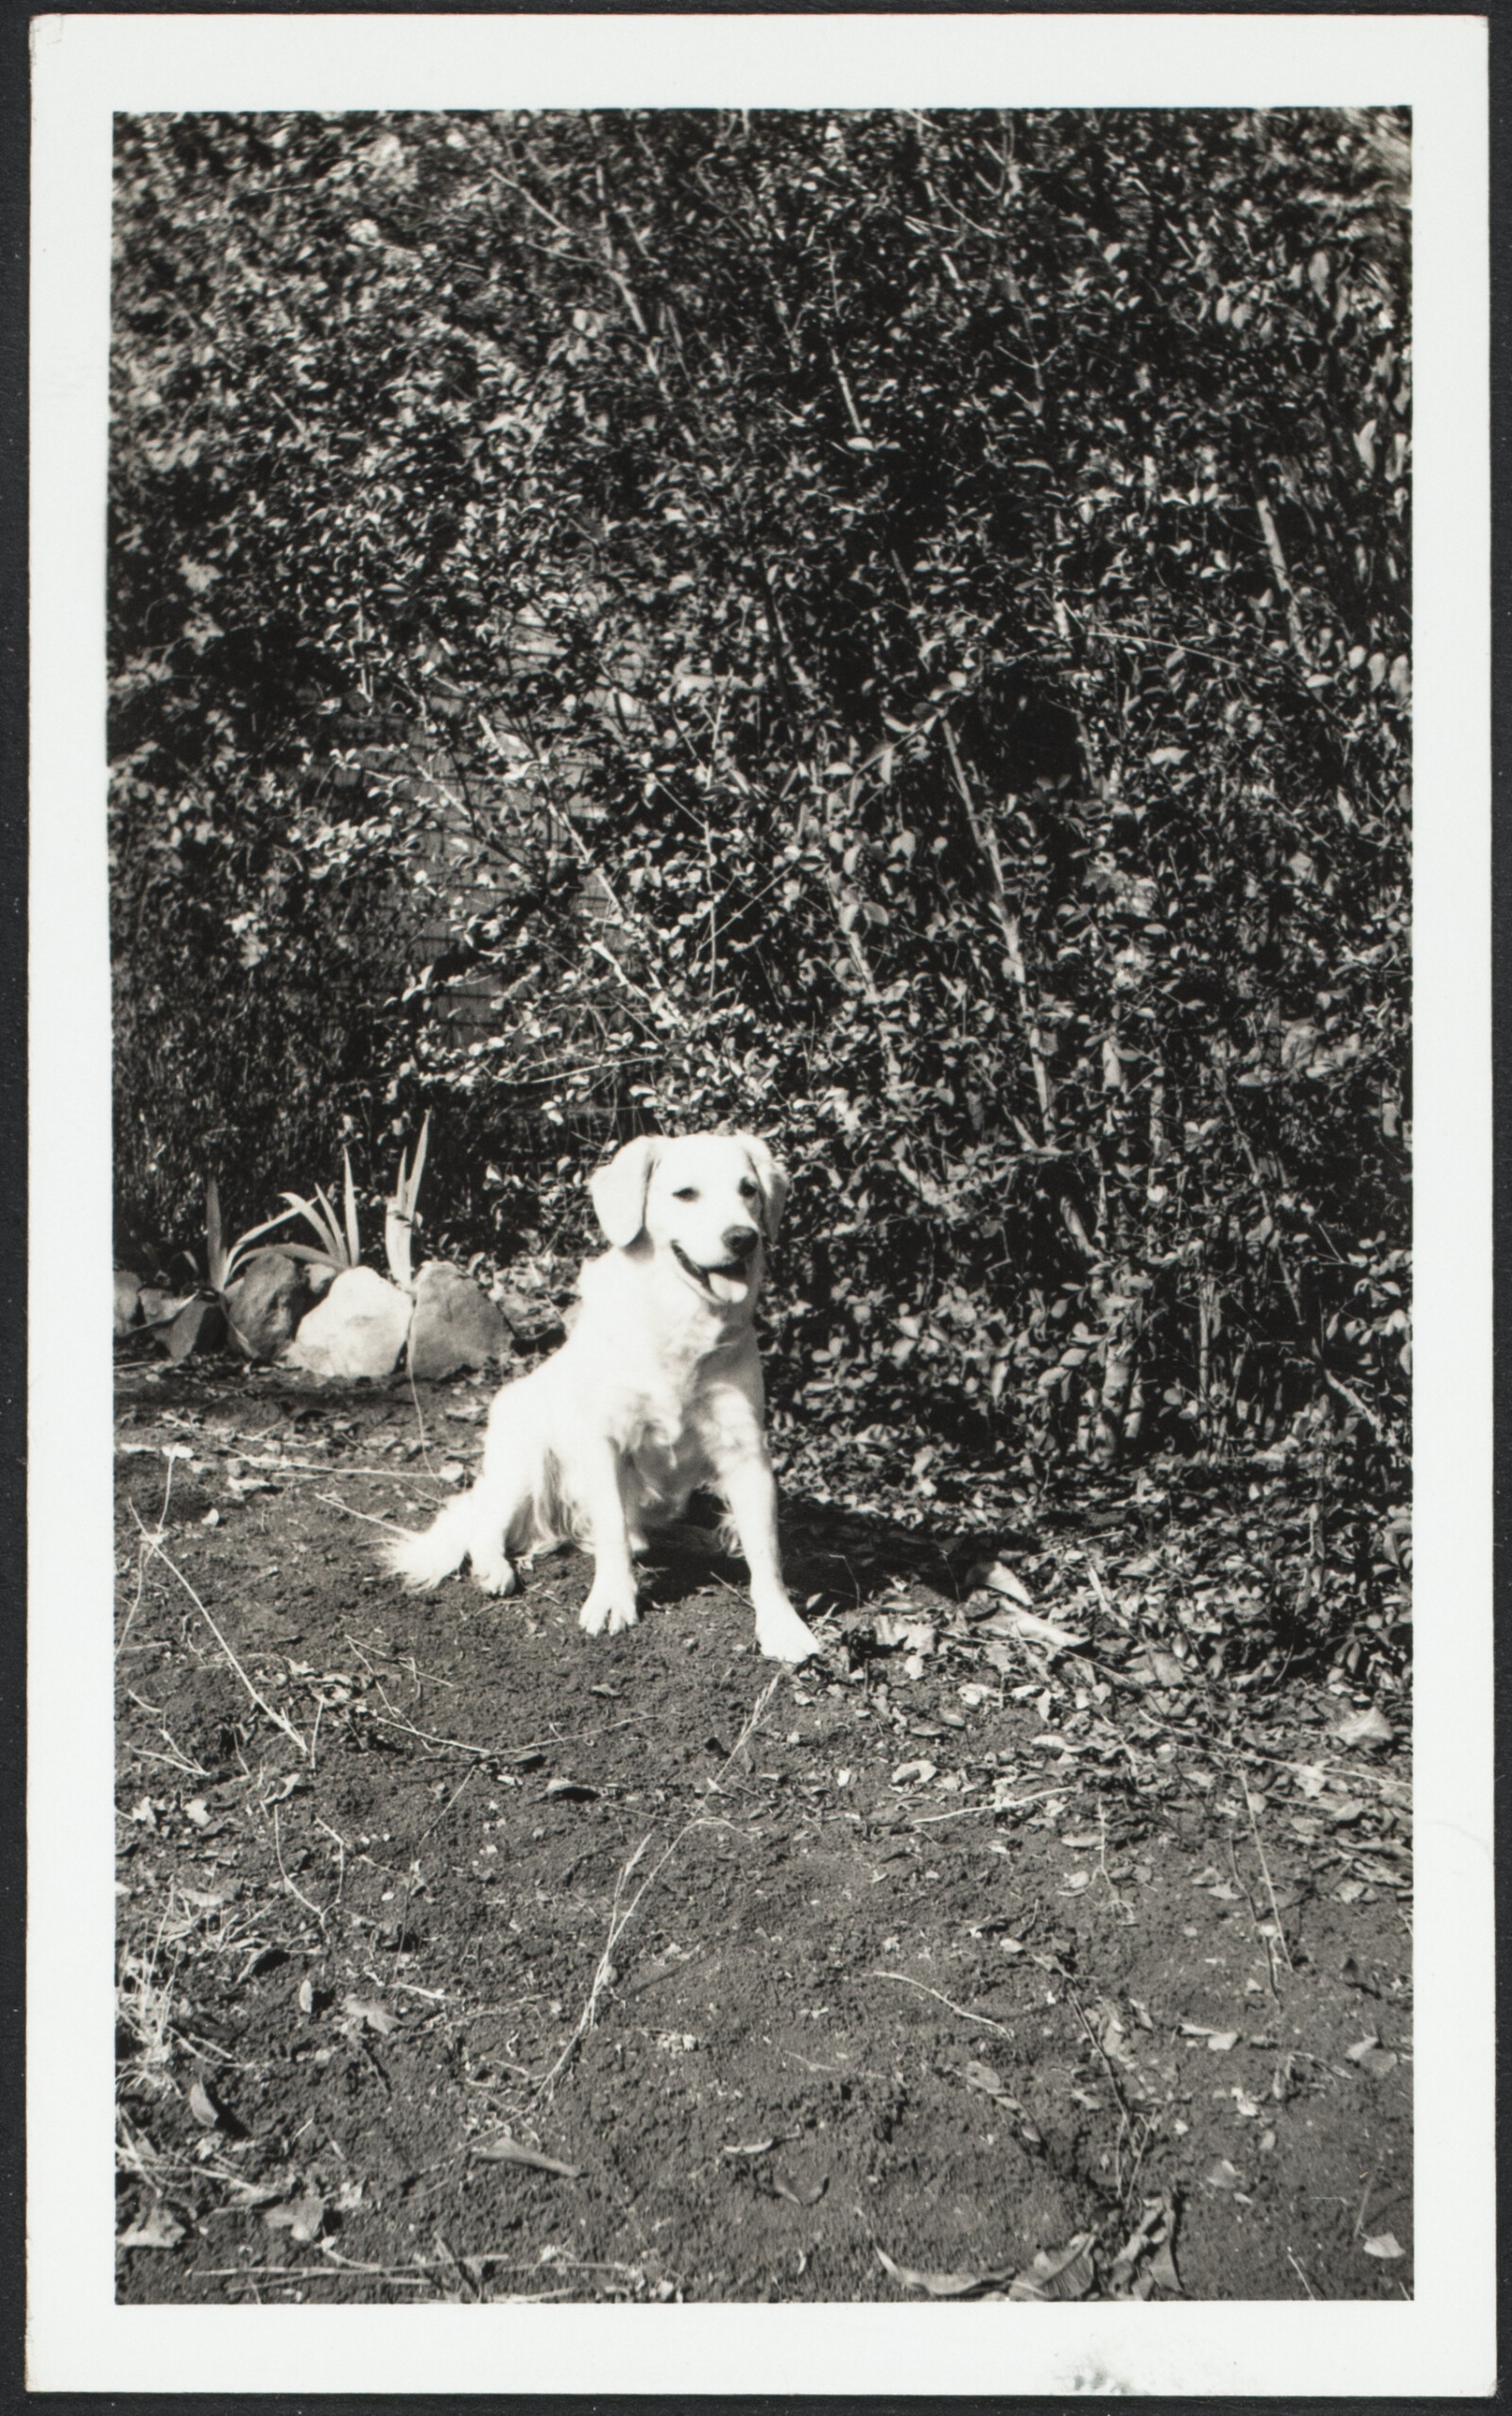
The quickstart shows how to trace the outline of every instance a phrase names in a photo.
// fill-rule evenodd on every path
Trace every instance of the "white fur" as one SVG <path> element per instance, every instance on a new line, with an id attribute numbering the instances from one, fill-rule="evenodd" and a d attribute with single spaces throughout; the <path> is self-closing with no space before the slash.
<path id="1" fill-rule="evenodd" d="M 469 1493 L 447 1505 L 428 1532 L 407 1533 L 385 1549 L 386 1563 L 412 1587 L 433 1588 L 470 1557 L 475 1580 L 490 1595 L 513 1591 L 516 1559 L 560 1541 L 577 1541 L 594 1555 L 594 1579 L 579 1618 L 588 1633 L 617 1632 L 638 1619 L 632 1555 L 644 1548 L 646 1527 L 680 1518 L 693 1490 L 706 1486 L 724 1497 L 748 1567 L 758 1642 L 766 1657 L 795 1663 L 818 1648 L 789 1599 L 780 1569 L 775 1485 L 764 1436 L 764 1389 L 752 1320 L 768 1241 L 775 1236 L 788 1181 L 764 1143 L 748 1135 L 632 1140 L 590 1179 L 590 1196 L 612 1248 L 582 1268 L 579 1309 L 566 1343 L 540 1368 L 498 1393 L 490 1414 L 481 1475 Z"/>

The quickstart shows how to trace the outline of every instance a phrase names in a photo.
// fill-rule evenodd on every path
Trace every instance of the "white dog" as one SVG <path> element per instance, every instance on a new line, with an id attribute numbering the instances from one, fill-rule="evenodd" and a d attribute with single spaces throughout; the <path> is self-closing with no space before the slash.
<path id="1" fill-rule="evenodd" d="M 588 1633 L 619 1632 L 638 1620 L 632 1555 L 644 1548 L 646 1527 L 680 1518 L 693 1490 L 707 1486 L 724 1497 L 748 1567 L 758 1642 L 765 1657 L 796 1664 L 819 1648 L 792 1605 L 780 1571 L 775 1484 L 764 1436 L 764 1389 L 752 1320 L 768 1240 L 775 1236 L 789 1181 L 764 1143 L 748 1134 L 634 1139 L 589 1179 L 593 1205 L 611 1248 L 582 1268 L 579 1309 L 565 1344 L 543 1365 L 498 1393 L 490 1415 L 481 1476 L 422 1533 L 408 1531 L 385 1550 L 386 1562 L 412 1587 L 433 1588 L 470 1557 L 475 1580 L 487 1594 L 509 1594 L 516 1581 L 512 1559 L 570 1539 L 592 1550 L 596 1566 L 579 1621 Z"/>

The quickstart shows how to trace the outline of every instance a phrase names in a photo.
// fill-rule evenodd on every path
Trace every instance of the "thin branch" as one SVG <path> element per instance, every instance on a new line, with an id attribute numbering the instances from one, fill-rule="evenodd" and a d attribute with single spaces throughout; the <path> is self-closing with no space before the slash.
<path id="1" fill-rule="evenodd" d="M 1005 2038 L 1012 2039 L 1012 2031 L 990 2017 L 983 2016 L 954 2002 L 937 1991 L 902 1974 L 882 1970 L 873 1970 L 864 1976 L 894 1981 L 907 1986 L 936 1999 L 955 2015 L 997 2031 Z"/>
<path id="2" fill-rule="evenodd" d="M 149 1536 L 133 1505 L 132 1515 L 152 1554 L 161 1558 L 187 1593 L 254 1703 L 293 1742 L 302 1759 L 308 1759 L 308 1750 L 302 1738 L 285 1717 L 268 1703 L 245 1671 L 213 1616 L 193 1586 L 163 1550 L 161 1544 Z"/>

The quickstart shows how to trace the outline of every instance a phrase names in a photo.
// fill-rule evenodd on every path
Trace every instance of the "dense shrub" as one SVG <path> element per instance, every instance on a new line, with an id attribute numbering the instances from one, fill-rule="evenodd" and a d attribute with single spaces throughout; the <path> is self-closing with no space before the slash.
<path id="1" fill-rule="evenodd" d="M 736 1119 L 771 1132 L 797 1173 L 774 1343 L 787 1397 L 936 1433 L 1117 1451 L 1143 1439 L 1263 1442 L 1319 1417 L 1400 1449 L 1406 1400 L 1408 594 L 1405 123 L 1390 112 L 186 116 L 122 122 L 118 162 L 112 610 L 119 1191 L 132 1215 L 180 1222 L 211 1163 L 249 1214 L 353 1136 L 376 1184 L 426 1106 L 438 1111 L 429 1199 L 457 1244 L 503 1251 L 582 1231 L 581 1169 L 616 1135 Z"/>

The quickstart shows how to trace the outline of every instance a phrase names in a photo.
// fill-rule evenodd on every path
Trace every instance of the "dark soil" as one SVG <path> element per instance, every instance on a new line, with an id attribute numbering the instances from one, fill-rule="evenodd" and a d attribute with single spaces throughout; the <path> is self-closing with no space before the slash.
<path id="1" fill-rule="evenodd" d="M 135 1368 L 123 1375 L 119 1427 L 119 2296 L 128 2302 L 888 2299 L 936 2290 L 1210 2299 L 1400 2297 L 1412 2289 L 1407 1773 L 1401 1700 L 1315 1675 L 1248 1686 L 1147 1646 L 1159 1604 L 1205 1596 L 1236 1552 L 1232 1505 L 1101 1481 L 1098 1510 L 1003 1548 L 1042 1614 L 1088 1640 L 1073 1649 L 1011 1634 L 1012 1599 L 970 1584 L 986 1543 L 787 1492 L 789 1576 L 827 1650 L 797 1674 L 758 1661 L 741 1568 L 693 1538 L 654 1551 L 641 1627 L 593 1642 L 575 1624 L 588 1565 L 571 1553 L 540 1562 L 516 1600 L 488 1602 L 464 1579 L 416 1598 L 374 1570 L 375 1519 L 421 1523 L 475 1457 L 488 1387 L 330 1389 L 278 1374 Z M 1397 1734 L 1347 1746 L 1337 1721 L 1373 1703 Z"/>

